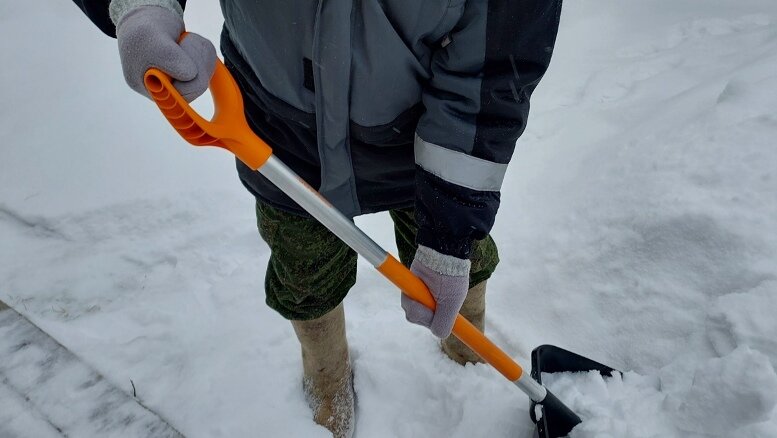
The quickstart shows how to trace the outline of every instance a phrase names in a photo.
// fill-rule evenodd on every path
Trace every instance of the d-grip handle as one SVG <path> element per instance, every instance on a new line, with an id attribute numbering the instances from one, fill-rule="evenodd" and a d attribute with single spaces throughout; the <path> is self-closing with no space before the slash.
<path id="1" fill-rule="evenodd" d="M 171 77 L 159 69 L 152 68 L 147 71 L 144 77 L 144 83 L 150 96 L 173 127 L 185 140 L 196 146 L 215 146 L 229 150 L 248 166 L 255 170 L 262 166 L 272 154 L 272 149 L 251 130 L 245 117 L 242 96 L 239 88 L 226 67 L 221 61 L 217 59 L 215 69 L 209 85 L 215 108 L 213 119 L 209 121 L 200 116 L 181 95 L 173 85 Z"/>

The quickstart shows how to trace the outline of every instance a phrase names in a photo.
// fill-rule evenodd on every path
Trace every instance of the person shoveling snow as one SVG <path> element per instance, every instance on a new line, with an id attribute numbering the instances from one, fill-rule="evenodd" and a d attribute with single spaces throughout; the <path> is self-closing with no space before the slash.
<path id="1" fill-rule="evenodd" d="M 401 261 L 413 274 L 405 274 L 401 267 L 385 265 L 400 278 L 423 281 L 434 300 L 425 305 L 403 294 L 401 303 L 408 321 L 427 327 L 442 340 L 442 350 L 459 364 L 481 361 L 477 354 L 451 335 L 460 313 L 474 324 L 467 332 L 476 337 L 485 327 L 485 287 L 498 262 L 497 247 L 489 235 L 499 204 L 501 184 L 517 140 L 526 126 L 530 96 L 548 68 L 559 24 L 561 1 L 458 1 L 319 2 L 317 9 L 307 2 L 262 2 L 243 0 L 222 0 L 225 22 L 221 45 L 229 73 L 236 78 L 251 132 L 270 144 L 275 154 L 326 198 L 326 204 L 348 219 L 368 212 L 391 211 Z M 239 159 L 237 168 L 244 186 L 255 196 L 258 228 L 271 250 L 265 285 L 267 304 L 291 322 L 302 348 L 304 390 L 317 422 L 339 437 L 352 435 L 354 422 L 354 395 L 342 301 L 355 282 L 357 254 L 326 227 L 309 216 L 310 211 L 268 176 L 255 171 L 265 161 Z M 196 34 L 182 35 L 184 0 L 74 0 L 104 32 L 117 38 L 125 79 L 136 92 L 152 96 L 171 120 L 183 117 L 171 91 L 189 103 L 207 90 L 212 78 L 233 87 L 217 65 L 216 50 L 208 40 Z M 487 345 L 495 361 L 513 370 L 505 374 L 536 401 L 559 402 L 529 378 L 521 380 L 522 369 L 493 345 Z M 173 123 L 181 133 L 213 144 L 220 140 L 187 119 Z M 174 90 L 165 90 L 163 82 L 150 69 L 172 77 Z"/>

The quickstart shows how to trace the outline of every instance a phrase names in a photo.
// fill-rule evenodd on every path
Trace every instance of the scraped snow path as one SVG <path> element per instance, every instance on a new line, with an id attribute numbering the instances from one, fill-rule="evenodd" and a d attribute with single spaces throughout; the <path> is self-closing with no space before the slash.
<path id="1" fill-rule="evenodd" d="M 646 379 L 677 375 L 677 385 L 688 385 L 694 370 L 744 355 L 736 364 L 767 379 L 777 364 L 777 85 L 777 5 L 773 0 L 567 1 L 552 69 L 535 95 L 532 115 L 507 177 L 495 232 L 503 262 L 489 285 L 488 332 L 498 344 L 524 363 L 534 345 L 554 343 Z M 232 159 L 220 151 L 195 150 L 182 143 L 149 102 L 132 94 L 123 83 L 114 41 L 103 37 L 70 2 L 0 2 L 0 99 L 0 297 L 129 393 L 133 379 L 140 399 L 189 437 L 328 436 L 314 424 L 301 393 L 299 351 L 290 325 L 264 306 L 262 286 L 268 251 L 255 232 L 252 201 L 236 180 Z M 525 398 L 488 366 L 458 367 L 443 357 L 428 332 L 404 322 L 396 290 L 360 261 L 360 279 L 345 303 L 358 392 L 357 436 L 367 437 L 525 437 L 532 431 Z M 766 387 L 750 387 L 763 410 L 753 417 L 721 417 L 757 436 L 777 436 L 777 414 L 766 412 L 771 399 Z M 217 2 L 190 2 L 187 27 L 218 41 Z M 356 220 L 382 244 L 393 250 L 391 223 L 385 213 Z M 718 412 L 691 395 L 681 401 L 700 423 L 713 421 Z M 614 425 L 596 436 L 621 437 Z M 18 415 L 16 422 L 29 421 L 33 431 L 35 416 Z M 655 426 L 671 429 L 674 419 Z"/>

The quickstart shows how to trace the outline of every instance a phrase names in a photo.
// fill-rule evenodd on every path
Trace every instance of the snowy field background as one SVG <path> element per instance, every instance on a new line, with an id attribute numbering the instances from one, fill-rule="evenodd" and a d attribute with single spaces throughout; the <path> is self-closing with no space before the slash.
<path id="1" fill-rule="evenodd" d="M 777 4 L 772 0 L 568 0 L 551 69 L 535 95 L 531 120 L 508 173 L 494 233 L 503 260 L 489 287 L 487 333 L 523 364 L 534 346 L 551 342 L 629 372 L 622 388 L 588 379 L 589 397 L 572 403 L 592 420 L 576 436 L 624 437 L 777 436 L 777 315 Z M 132 379 L 140 399 L 189 437 L 328 436 L 313 421 L 301 393 L 299 347 L 289 324 L 263 305 L 263 278 L 268 252 L 255 230 L 252 200 L 237 181 L 232 159 L 222 151 L 194 150 L 179 139 L 149 102 L 135 95 L 124 85 L 114 41 L 102 36 L 70 1 L 0 2 L 0 248 L 0 297 L 129 393 Z M 443 357 L 430 333 L 404 322 L 397 291 L 360 261 L 360 279 L 346 301 L 347 327 L 355 370 L 358 405 L 357 437 L 527 437 L 532 430 L 525 398 L 488 366 L 459 367 Z M 191 1 L 187 13 L 188 28 L 217 41 L 221 18 L 216 1 Z M 382 244 L 394 249 L 389 218 L 383 213 L 356 220 Z M 22 438 L 37 427 L 32 416 L 19 415 L 6 432 Z M 0 412 L 21 412 L 13 400 L 0 396 Z"/>

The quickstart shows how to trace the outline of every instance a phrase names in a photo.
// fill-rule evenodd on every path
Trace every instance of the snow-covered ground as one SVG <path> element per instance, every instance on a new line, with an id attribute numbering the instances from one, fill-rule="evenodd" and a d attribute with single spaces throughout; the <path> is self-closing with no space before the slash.
<path id="1" fill-rule="evenodd" d="M 623 437 L 720 437 L 742 436 L 767 438 L 775 436 L 774 422 L 768 422 L 777 401 L 777 376 L 767 356 L 745 345 L 722 357 L 705 360 L 686 358 L 674 361 L 656 373 L 641 375 L 631 371 L 604 379 L 598 372 L 543 374 L 543 382 L 575 412 L 583 418 L 583 423 L 572 431 L 571 438 Z"/>
<path id="2" fill-rule="evenodd" d="M 533 346 L 551 342 L 631 373 L 620 383 L 584 382 L 592 397 L 575 404 L 598 418 L 579 436 L 702 436 L 777 436 L 774 387 L 777 345 L 777 4 L 773 0 L 569 0 L 565 8 L 553 65 L 535 96 L 531 120 L 508 173 L 494 235 L 500 247 L 502 264 L 489 285 L 488 334 L 524 364 Z M 150 104 L 124 86 L 114 41 L 102 36 L 69 1 L 0 2 L 0 241 L 0 297 L 129 393 L 131 378 L 141 400 L 189 437 L 328 436 L 314 424 L 301 392 L 299 350 L 290 325 L 263 305 L 263 278 L 268 252 L 255 230 L 252 200 L 235 179 L 232 158 L 217 150 L 196 150 L 185 145 Z M 358 437 L 516 437 L 531 433 L 527 400 L 487 365 L 462 368 L 443 358 L 429 332 L 404 322 L 397 291 L 361 262 L 360 279 L 345 302 L 358 396 Z M 217 2 L 191 1 L 187 27 L 216 41 L 220 22 Z M 383 214 L 356 221 L 387 248 L 394 248 L 389 218 Z M 656 422 L 643 428 L 649 414 Z"/>

